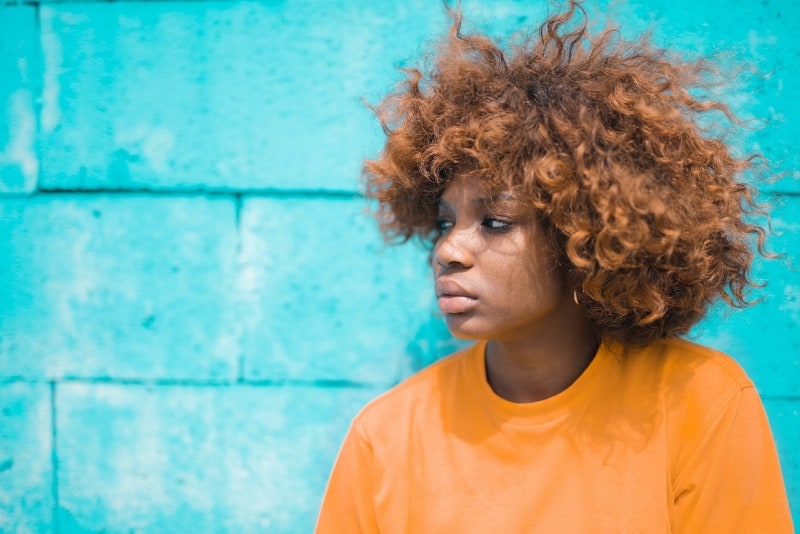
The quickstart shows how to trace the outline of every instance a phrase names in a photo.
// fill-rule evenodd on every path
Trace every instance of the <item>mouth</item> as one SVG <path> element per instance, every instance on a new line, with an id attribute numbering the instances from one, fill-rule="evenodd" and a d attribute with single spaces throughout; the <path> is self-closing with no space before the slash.
<path id="1" fill-rule="evenodd" d="M 449 279 L 443 278 L 436 279 L 436 290 L 438 306 L 441 311 L 445 314 L 455 314 L 464 313 L 472 310 L 478 305 L 478 298 L 457 283 Z"/>

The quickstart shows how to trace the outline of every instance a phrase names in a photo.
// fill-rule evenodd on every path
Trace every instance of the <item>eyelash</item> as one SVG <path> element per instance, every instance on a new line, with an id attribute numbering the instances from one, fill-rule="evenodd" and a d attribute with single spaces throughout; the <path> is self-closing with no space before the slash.
<path id="1" fill-rule="evenodd" d="M 487 217 L 482 220 L 481 225 L 487 229 L 490 233 L 497 234 L 502 234 L 508 232 L 513 224 L 512 222 L 491 217 Z M 435 226 L 441 234 L 453 226 L 453 222 L 447 219 L 440 218 L 436 220 Z"/>
<path id="2" fill-rule="evenodd" d="M 482 225 L 487 228 L 490 232 L 499 234 L 508 232 L 511 228 L 512 222 L 490 217 L 486 217 L 482 222 Z M 498 224 L 498 226 L 494 226 L 494 224 Z"/>
<path id="3" fill-rule="evenodd" d="M 440 218 L 436 220 L 435 225 L 438 231 L 441 233 L 448 229 L 449 228 L 453 225 L 453 223 L 446 219 Z"/>

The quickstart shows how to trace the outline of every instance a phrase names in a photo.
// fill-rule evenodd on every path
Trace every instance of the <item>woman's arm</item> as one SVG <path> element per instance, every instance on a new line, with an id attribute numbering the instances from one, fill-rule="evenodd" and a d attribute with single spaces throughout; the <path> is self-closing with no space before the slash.
<path id="1" fill-rule="evenodd" d="M 368 533 L 379 533 L 374 510 L 373 471 L 373 452 L 370 444 L 354 422 L 345 439 L 330 477 L 316 526 L 315 534 Z"/>
<path id="2" fill-rule="evenodd" d="M 745 533 L 764 532 L 775 534 L 793 532 L 792 521 L 779 462 L 772 435 L 760 398 L 751 385 L 740 389 L 725 405 L 694 447 L 689 444 L 687 454 L 680 463 L 673 485 L 674 492 L 673 531 L 678 533 L 693 532 Z"/>

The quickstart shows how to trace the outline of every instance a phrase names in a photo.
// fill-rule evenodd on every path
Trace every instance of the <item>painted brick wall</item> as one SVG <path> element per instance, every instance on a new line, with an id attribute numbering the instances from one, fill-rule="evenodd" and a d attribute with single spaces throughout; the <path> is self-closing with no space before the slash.
<path id="1" fill-rule="evenodd" d="M 382 134 L 360 99 L 376 100 L 399 78 L 395 68 L 410 64 L 447 25 L 438 1 L 273 1 L 255 2 L 0 2 L 0 532 L 232 531 L 309 532 L 327 475 L 349 420 L 368 399 L 457 346 L 434 313 L 424 250 L 384 247 L 357 191 L 360 162 L 379 148 Z M 768 75 L 753 78 L 725 96 L 743 116 L 769 118 L 768 126 L 739 141 L 744 149 L 762 151 L 784 171 L 797 169 L 800 79 L 793 67 L 800 59 L 800 3 L 729 1 L 721 12 L 711 0 L 630 0 L 591 7 L 612 14 L 631 34 L 653 24 L 657 42 L 705 53 L 720 48 Z M 765 188 L 765 198 L 775 204 L 773 249 L 787 254 L 785 260 L 758 263 L 758 273 L 770 282 L 756 307 L 737 313 L 716 312 L 693 335 L 738 357 L 757 383 L 773 424 L 795 513 L 800 523 L 800 306 L 800 186 L 792 174 Z M 545 3 L 517 0 L 465 1 L 468 18 L 497 35 L 539 19 Z"/>

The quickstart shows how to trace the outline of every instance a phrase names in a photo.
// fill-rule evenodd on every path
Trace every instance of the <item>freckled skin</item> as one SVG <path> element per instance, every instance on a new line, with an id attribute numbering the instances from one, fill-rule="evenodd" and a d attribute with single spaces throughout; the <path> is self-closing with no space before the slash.
<path id="1" fill-rule="evenodd" d="M 438 293 L 455 285 L 474 300 L 461 313 L 448 313 L 447 297 L 439 300 L 450 332 L 458 338 L 489 340 L 487 351 L 487 376 L 493 389 L 501 396 L 516 402 L 529 402 L 549 397 L 568 387 L 589 364 L 597 348 L 597 338 L 582 311 L 573 301 L 572 289 L 567 287 L 564 275 L 556 266 L 546 235 L 531 213 L 519 214 L 518 203 L 508 196 L 500 196 L 487 203 L 479 184 L 473 179 L 455 179 L 444 191 L 439 204 L 439 224 L 442 234 L 434 246 L 433 267 Z"/>

